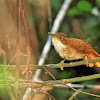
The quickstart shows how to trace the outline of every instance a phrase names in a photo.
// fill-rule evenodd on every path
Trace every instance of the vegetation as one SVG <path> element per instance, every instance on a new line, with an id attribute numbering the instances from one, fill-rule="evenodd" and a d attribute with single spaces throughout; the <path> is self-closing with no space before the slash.
<path id="1" fill-rule="evenodd" d="M 90 43 L 99 54 L 100 52 L 100 28 L 99 30 L 100 24 L 100 0 L 42 0 L 5 0 L 0 2 L 0 41 L 0 100 L 22 100 L 20 99 L 27 100 L 81 100 L 100 100 L 100 90 L 99 92 L 100 86 L 100 68 L 95 67 L 87 67 L 85 64 L 88 62 L 91 62 L 100 61 L 100 58 L 92 59 L 87 61 L 87 62 L 78 60 L 79 61 L 73 61 L 73 63 L 69 61 L 65 62 L 63 71 L 57 68 L 59 63 L 62 59 L 58 56 L 54 49 L 51 45 L 51 39 L 47 32 L 54 32 L 52 33 L 61 32 L 66 33 L 68 37 L 73 37 L 77 38 L 82 39 Z"/>

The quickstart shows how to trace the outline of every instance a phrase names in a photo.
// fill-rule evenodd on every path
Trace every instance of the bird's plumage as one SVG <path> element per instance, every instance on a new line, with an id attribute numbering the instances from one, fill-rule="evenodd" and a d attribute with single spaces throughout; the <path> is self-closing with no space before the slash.
<path id="1" fill-rule="evenodd" d="M 52 42 L 56 51 L 61 57 L 62 58 L 66 60 L 71 60 L 84 59 L 86 56 L 88 59 L 97 58 L 95 57 L 100 57 L 100 56 L 93 48 L 89 43 L 84 41 L 84 40 L 73 38 L 68 38 L 66 34 L 62 33 L 56 33 L 55 35 L 50 33 L 50 34 L 52 37 Z M 89 67 L 90 66 L 91 68 L 94 64 L 98 67 L 100 67 L 100 62 L 96 62 L 94 63 L 90 63 Z"/>

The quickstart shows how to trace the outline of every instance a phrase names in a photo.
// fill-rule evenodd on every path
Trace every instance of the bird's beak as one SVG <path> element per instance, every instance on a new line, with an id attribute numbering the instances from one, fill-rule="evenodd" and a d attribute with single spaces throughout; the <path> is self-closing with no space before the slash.
<path id="1" fill-rule="evenodd" d="M 50 32 L 47 33 L 53 37 L 55 37 L 55 34 L 53 34 Z"/>

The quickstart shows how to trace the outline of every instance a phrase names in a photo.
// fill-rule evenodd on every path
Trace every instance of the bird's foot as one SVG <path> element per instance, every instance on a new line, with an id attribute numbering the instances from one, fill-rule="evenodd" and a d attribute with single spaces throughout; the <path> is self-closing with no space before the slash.
<path id="1" fill-rule="evenodd" d="M 64 70 L 63 67 L 64 61 L 66 60 L 63 60 L 59 63 L 58 68 L 61 68 L 59 69 Z"/>
<path id="2" fill-rule="evenodd" d="M 84 61 L 85 61 L 87 68 L 89 65 L 89 64 L 87 60 L 87 57 L 85 57 Z"/>
<path id="3" fill-rule="evenodd" d="M 90 58 L 85 57 L 85 59 L 84 59 L 87 67 L 93 67 L 95 65 L 92 63 L 88 63 L 88 61 L 86 61 Z"/>

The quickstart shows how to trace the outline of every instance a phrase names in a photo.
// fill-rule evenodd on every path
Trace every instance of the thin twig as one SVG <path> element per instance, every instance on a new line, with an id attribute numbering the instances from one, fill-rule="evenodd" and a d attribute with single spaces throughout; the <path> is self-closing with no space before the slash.
<path id="1" fill-rule="evenodd" d="M 47 68 L 41 67 L 45 70 L 46 70 L 47 74 L 48 73 L 55 81 L 56 79 L 52 73 L 46 69 Z"/>
<path id="2" fill-rule="evenodd" d="M 91 96 L 100 97 L 100 95 L 96 95 L 96 94 L 89 93 L 79 90 L 76 89 L 65 84 L 63 85 L 65 85 L 72 89 L 72 90 L 82 93 L 86 94 Z"/>
<path id="3" fill-rule="evenodd" d="M 55 98 L 47 92 L 46 91 L 42 91 L 45 93 L 51 98 L 54 100 L 55 100 Z"/>
<path id="4" fill-rule="evenodd" d="M 81 92 L 78 92 L 84 90 L 81 88 L 82 89 L 77 89 L 79 90 L 72 94 L 72 96 L 67 100 L 73 100 L 75 96 L 79 94 Z"/>
<path id="5" fill-rule="evenodd" d="M 76 84 L 69 83 L 65 84 L 71 87 L 78 88 L 83 88 L 85 86 L 82 84 Z M 86 90 L 87 89 L 91 88 L 92 89 L 100 89 L 100 85 L 85 85 Z M 69 88 L 65 86 L 66 85 L 60 84 L 55 84 L 57 85 L 53 85 L 53 87 L 64 88 Z"/>
<path id="6" fill-rule="evenodd" d="M 15 89 L 14 87 L 15 96 L 16 100 L 18 98 L 18 94 L 16 90 L 18 89 L 19 77 L 20 61 L 20 41 L 21 27 L 21 14 L 20 16 L 21 12 L 21 1 L 19 0 L 18 3 L 18 8 L 17 6 L 18 12 L 18 33 L 16 41 L 17 45 L 16 50 L 16 66 L 15 79 Z"/>

